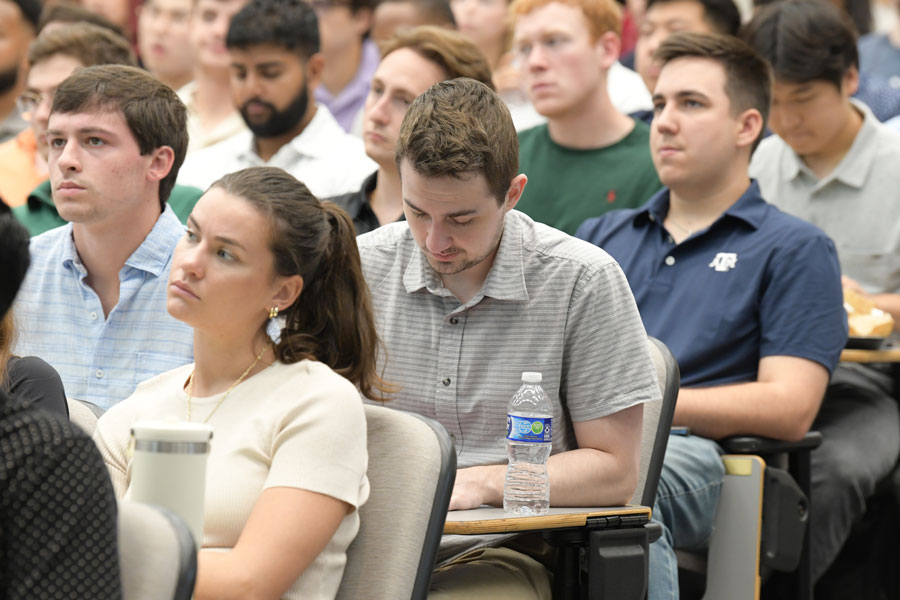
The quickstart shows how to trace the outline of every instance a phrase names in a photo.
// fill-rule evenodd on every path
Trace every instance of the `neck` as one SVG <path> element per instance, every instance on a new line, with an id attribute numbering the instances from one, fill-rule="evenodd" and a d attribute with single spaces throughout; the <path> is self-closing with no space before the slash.
<path id="1" fill-rule="evenodd" d="M 140 210 L 128 215 L 128 222 L 110 222 L 83 224 L 73 223 L 73 235 L 75 246 L 81 261 L 88 273 L 86 281 L 99 297 L 106 316 L 117 303 L 119 296 L 119 274 L 127 259 L 136 251 L 153 228 L 160 215 L 158 200 L 154 199 L 156 210 Z"/>
<path id="2" fill-rule="evenodd" d="M 288 132 L 282 135 L 273 137 L 261 138 L 254 135 L 254 144 L 257 153 L 262 160 L 267 162 L 277 153 L 280 148 L 289 143 L 296 137 L 300 135 L 311 121 L 316 111 L 316 106 L 311 96 L 310 101 L 310 107 L 305 115 L 298 125 Z"/>
<path id="3" fill-rule="evenodd" d="M 213 129 L 236 110 L 231 101 L 222 101 L 230 98 L 229 74 L 227 70 L 211 69 L 205 69 L 201 67 L 196 69 L 194 79 L 196 83 L 194 102 L 202 128 L 208 131 Z"/>
<path id="4" fill-rule="evenodd" d="M 227 338 L 217 331 L 213 336 L 195 329 L 194 336 L 194 357 L 193 396 L 198 397 L 206 397 L 223 392 L 235 383 L 263 351 L 262 357 L 247 374 L 245 379 L 258 373 L 275 362 L 275 356 L 269 340 L 260 331 L 253 335 L 246 332 Z"/>
<path id="5" fill-rule="evenodd" d="M 487 60 L 492 72 L 496 71 L 505 55 L 503 41 L 501 40 L 496 40 L 493 42 L 485 45 L 481 48 L 482 52 Z"/>
<path id="6" fill-rule="evenodd" d="M 371 207 L 381 225 L 398 220 L 402 214 L 403 210 L 402 193 L 400 177 L 395 165 L 381 166 L 378 171 L 376 185 L 368 199 Z"/>
<path id="7" fill-rule="evenodd" d="M 863 116 L 853 105 L 848 102 L 843 125 L 836 135 L 820 151 L 800 156 L 804 162 L 812 171 L 820 179 L 831 173 L 843 159 L 851 147 L 863 123 Z"/>
<path id="8" fill-rule="evenodd" d="M 670 202 L 664 225 L 672 237 L 679 242 L 696 232 L 707 228 L 741 197 L 751 183 L 747 172 L 747 161 L 744 161 L 742 170 L 733 169 L 713 182 L 694 182 L 690 185 L 670 187 Z"/>
<path id="9" fill-rule="evenodd" d="M 362 55 L 362 40 L 359 43 L 349 48 L 343 49 L 335 55 L 330 55 L 325 57 L 327 68 L 323 69 L 321 83 L 333 97 L 339 94 L 354 78 L 359 68 Z"/>
<path id="10" fill-rule="evenodd" d="M 604 88 L 586 102 L 559 115 L 554 115 L 548 119 L 548 128 L 551 139 L 562 146 L 575 149 L 588 149 L 609 146 L 619 141 L 631 132 L 635 124 L 631 118 L 618 111 L 612 104 Z"/>
<path id="11" fill-rule="evenodd" d="M 184 74 L 169 76 L 164 76 L 161 74 L 155 74 L 158 80 L 172 89 L 172 90 L 177 91 L 193 79 L 192 73 L 182 73 Z"/>
<path id="12" fill-rule="evenodd" d="M 497 245 L 492 254 L 487 258 L 478 264 L 457 274 L 449 275 L 439 275 L 443 286 L 447 289 L 463 304 L 472 299 L 482 288 L 489 274 L 494 262 L 499 246 L 500 241 L 498 238 Z"/>

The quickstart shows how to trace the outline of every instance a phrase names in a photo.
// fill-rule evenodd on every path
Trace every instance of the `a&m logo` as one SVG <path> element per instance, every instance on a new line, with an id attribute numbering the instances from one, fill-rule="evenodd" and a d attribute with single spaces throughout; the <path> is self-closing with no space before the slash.
<path id="1" fill-rule="evenodd" d="M 731 253 L 719 252 L 708 266 L 719 272 L 726 272 L 732 269 L 736 266 L 737 258 L 737 253 Z"/>

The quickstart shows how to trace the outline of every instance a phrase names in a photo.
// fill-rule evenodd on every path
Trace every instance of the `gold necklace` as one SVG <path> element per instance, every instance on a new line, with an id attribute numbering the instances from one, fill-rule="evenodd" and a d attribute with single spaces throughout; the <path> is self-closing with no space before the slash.
<path id="1" fill-rule="evenodd" d="M 688 238 L 693 234 L 696 230 L 689 229 L 683 225 L 677 222 L 669 216 L 667 219 L 668 223 L 675 226 L 684 232 Z"/>
<path id="2" fill-rule="evenodd" d="M 233 389 L 243 381 L 249 373 L 261 359 L 270 346 L 266 344 L 262 351 L 257 355 L 255 359 L 245 371 L 240 376 L 224 393 L 212 410 L 201 423 L 207 423 L 212 416 L 221 405 Z M 193 369 L 189 377 L 187 393 L 187 421 L 191 423 L 192 407 L 192 394 L 194 378 L 194 372 Z"/>

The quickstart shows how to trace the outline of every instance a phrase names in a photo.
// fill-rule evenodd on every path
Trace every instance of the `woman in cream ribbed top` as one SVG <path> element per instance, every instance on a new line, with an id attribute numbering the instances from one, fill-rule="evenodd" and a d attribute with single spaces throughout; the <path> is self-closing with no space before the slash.
<path id="1" fill-rule="evenodd" d="M 278 168 L 256 167 L 228 175 L 212 185 L 196 205 L 172 260 L 167 303 L 170 314 L 194 327 L 194 362 L 142 383 L 131 397 L 111 409 L 100 419 L 95 437 L 120 497 L 127 492 L 131 465 L 127 450 L 131 422 L 138 419 L 167 417 L 210 423 L 215 429 L 207 475 L 203 548 L 198 554 L 199 568 L 194 598 L 334 598 L 339 585 L 348 547 L 360 526 L 356 510 L 368 497 L 365 418 L 359 392 L 373 398 L 384 389 L 373 367 L 378 340 L 350 219 L 339 207 L 315 199 L 304 185 Z"/>

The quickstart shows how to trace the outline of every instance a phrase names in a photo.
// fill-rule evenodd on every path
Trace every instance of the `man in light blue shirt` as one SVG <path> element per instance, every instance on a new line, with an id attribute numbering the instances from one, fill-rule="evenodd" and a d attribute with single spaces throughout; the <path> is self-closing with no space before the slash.
<path id="1" fill-rule="evenodd" d="M 68 395 L 107 408 L 131 394 L 138 382 L 192 360 L 192 330 L 166 314 L 166 290 L 172 252 L 184 229 L 166 202 L 187 149 L 185 106 L 170 89 L 139 69 L 117 65 L 80 69 L 62 83 L 55 94 L 48 127 L 49 167 L 53 198 L 60 215 L 71 223 L 33 238 L 31 245 L 32 265 L 15 304 L 18 337 L 15 353 L 39 356 L 58 369 Z"/>

